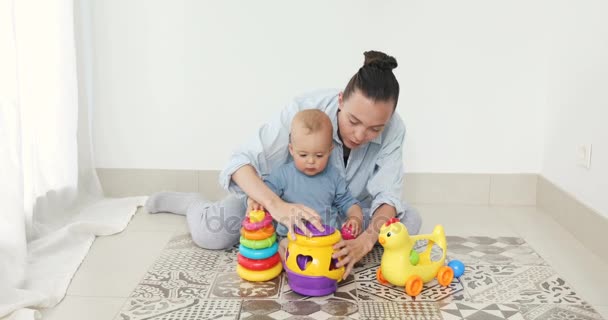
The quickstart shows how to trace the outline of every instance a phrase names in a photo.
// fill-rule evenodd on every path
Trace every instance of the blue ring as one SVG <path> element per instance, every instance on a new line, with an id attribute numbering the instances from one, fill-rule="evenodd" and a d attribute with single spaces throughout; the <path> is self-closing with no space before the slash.
<path id="1" fill-rule="evenodd" d="M 260 259 L 265 259 L 270 257 L 274 255 L 278 250 L 278 243 L 275 242 L 273 245 L 267 248 L 261 249 L 254 249 L 248 248 L 242 245 L 243 244 L 239 245 L 239 252 L 245 257 L 251 259 L 259 260 Z"/>

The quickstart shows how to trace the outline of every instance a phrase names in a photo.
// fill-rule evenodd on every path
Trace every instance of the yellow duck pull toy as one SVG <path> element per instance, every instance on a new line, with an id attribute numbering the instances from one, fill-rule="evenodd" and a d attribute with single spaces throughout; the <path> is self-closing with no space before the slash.
<path id="1" fill-rule="evenodd" d="M 431 281 L 436 277 L 441 286 L 448 286 L 451 282 L 455 273 L 451 262 L 450 266 L 446 266 L 447 244 L 443 226 L 437 225 L 434 229 L 432 234 L 410 236 L 405 226 L 396 218 L 392 218 L 380 229 L 379 242 L 384 248 L 380 266 L 377 271 L 377 278 L 380 283 L 385 284 L 389 283 L 398 286 L 404 286 L 407 294 L 411 296 L 417 296 L 422 290 L 424 284 Z M 431 257 L 431 250 L 434 244 L 438 245 L 443 251 L 440 259 L 433 261 Z M 428 240 L 427 247 L 423 253 L 418 253 L 414 248 L 415 243 L 420 240 Z M 458 265 L 457 278 L 464 272 L 464 265 L 459 261 L 453 259 L 454 264 Z"/>

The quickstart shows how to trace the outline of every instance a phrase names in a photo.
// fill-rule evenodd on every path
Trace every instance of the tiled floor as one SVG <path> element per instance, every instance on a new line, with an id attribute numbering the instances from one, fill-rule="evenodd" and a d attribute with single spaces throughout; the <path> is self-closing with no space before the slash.
<path id="1" fill-rule="evenodd" d="M 414 304 L 400 289 L 383 286 L 374 281 L 380 249 L 368 256 L 332 297 L 306 299 L 292 292 L 282 277 L 262 286 L 241 285 L 234 271 L 234 250 L 207 252 L 194 247 L 188 237 L 184 217 L 164 214 L 151 215 L 140 209 L 123 234 L 97 239 L 71 284 L 66 298 L 56 308 L 43 311 L 44 319 L 188 319 L 192 318 L 244 319 L 383 319 L 400 316 L 405 312 L 432 319 L 492 319 L 492 317 L 514 319 L 598 319 L 597 311 L 608 319 L 608 278 L 603 277 L 608 265 L 592 254 L 546 214 L 533 207 L 506 207 L 417 205 L 424 218 L 423 232 L 428 233 L 436 223 L 441 223 L 450 237 L 448 253 L 464 261 L 469 268 L 464 276 L 447 288 L 429 285 Z"/>

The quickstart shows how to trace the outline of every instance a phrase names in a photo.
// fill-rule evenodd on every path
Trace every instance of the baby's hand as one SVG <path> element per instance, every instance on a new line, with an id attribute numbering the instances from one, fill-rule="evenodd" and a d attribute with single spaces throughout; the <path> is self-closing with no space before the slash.
<path id="1" fill-rule="evenodd" d="M 357 237 L 361 232 L 362 231 L 362 227 L 361 225 L 362 221 L 356 217 L 349 217 L 344 224 L 343 223 L 342 229 L 348 229 L 353 239 Z"/>
<path id="2" fill-rule="evenodd" d="M 256 210 L 265 210 L 263 206 L 251 198 L 249 196 L 247 199 L 247 212 L 250 212 Z"/>

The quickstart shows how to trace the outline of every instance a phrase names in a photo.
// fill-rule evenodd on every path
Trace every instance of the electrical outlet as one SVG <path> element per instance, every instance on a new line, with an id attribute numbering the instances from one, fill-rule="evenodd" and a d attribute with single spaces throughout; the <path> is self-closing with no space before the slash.
<path id="1" fill-rule="evenodd" d="M 585 145 L 580 145 L 578 146 L 577 155 L 577 164 L 582 167 L 588 169 L 590 169 L 591 162 L 592 148 L 592 144 L 583 144 Z"/>

